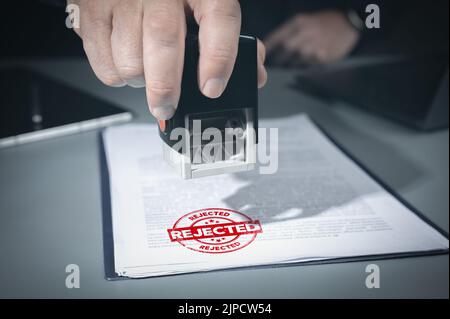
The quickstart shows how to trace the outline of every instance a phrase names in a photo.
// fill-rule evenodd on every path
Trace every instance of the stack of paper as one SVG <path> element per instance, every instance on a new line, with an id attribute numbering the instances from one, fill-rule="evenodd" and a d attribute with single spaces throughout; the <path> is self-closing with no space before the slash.
<path id="1" fill-rule="evenodd" d="M 292 263 L 340 258 L 407 253 L 443 252 L 448 250 L 448 239 L 420 218 L 377 183 L 362 169 L 343 153 L 305 116 L 297 116 L 289 119 L 261 121 L 260 127 L 279 128 L 278 171 L 271 175 L 263 175 L 256 171 L 188 180 L 182 180 L 162 159 L 160 138 L 154 125 L 132 124 L 109 128 L 104 131 L 103 136 L 109 174 L 111 194 L 114 266 L 118 276 L 135 278 L 249 266 Z M 227 209 L 233 210 L 230 215 L 224 215 Z M 237 241 L 241 247 L 233 246 Z"/>

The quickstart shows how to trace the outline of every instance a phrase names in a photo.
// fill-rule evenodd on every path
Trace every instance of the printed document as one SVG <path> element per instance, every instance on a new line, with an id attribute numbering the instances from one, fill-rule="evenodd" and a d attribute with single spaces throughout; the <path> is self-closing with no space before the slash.
<path id="1" fill-rule="evenodd" d="M 103 138 L 109 174 L 115 270 L 118 276 L 137 278 L 242 267 L 281 264 L 391 254 L 436 252 L 448 250 L 448 239 L 395 198 L 346 155 L 304 114 L 286 119 L 260 120 L 260 127 L 278 128 L 278 150 L 278 169 L 274 174 L 261 174 L 257 167 L 254 171 L 184 180 L 163 160 L 160 137 L 156 125 L 144 124 L 129 124 L 107 128 L 103 133 Z M 206 249 L 227 246 L 230 250 L 219 253 L 213 250 L 209 253 L 192 248 L 191 243 L 207 242 Z M 177 222 L 191 212 L 198 212 L 196 217 L 189 217 L 193 225 L 178 226 Z M 246 236 L 250 239 L 240 249 L 227 243 Z M 249 218 L 226 222 L 228 210 Z M 194 219 L 200 216 L 203 223 L 195 228 Z M 208 216 L 211 216 L 211 223 L 220 222 L 221 228 L 208 224 Z M 195 233 L 203 238 L 185 239 Z M 216 233 L 225 234 L 222 238 L 214 238 Z M 177 239 L 178 235 L 186 236 L 184 241 Z M 239 231 L 250 233 L 240 236 Z M 172 231 L 179 226 L 179 231 Z"/>

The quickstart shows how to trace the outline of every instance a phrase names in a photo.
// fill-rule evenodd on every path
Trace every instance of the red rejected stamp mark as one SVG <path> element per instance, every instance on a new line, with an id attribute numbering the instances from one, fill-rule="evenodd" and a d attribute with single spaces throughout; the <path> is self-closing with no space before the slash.
<path id="1" fill-rule="evenodd" d="M 229 253 L 243 248 L 249 245 L 256 237 L 258 233 L 262 233 L 261 223 L 257 220 L 253 220 L 244 214 L 233 210 L 221 208 L 208 208 L 199 210 L 186 214 L 176 221 L 172 228 L 167 230 L 171 241 L 177 242 L 191 250 L 206 253 Z"/>

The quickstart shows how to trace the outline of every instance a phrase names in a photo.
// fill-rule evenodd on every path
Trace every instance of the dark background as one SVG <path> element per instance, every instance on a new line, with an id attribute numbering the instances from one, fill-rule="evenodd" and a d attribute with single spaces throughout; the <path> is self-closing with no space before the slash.
<path id="1" fill-rule="evenodd" d="M 243 13 L 243 32 L 263 38 L 273 29 L 294 15 L 300 12 L 312 12 L 325 9 L 353 10 L 363 16 L 366 5 L 372 3 L 380 5 L 382 29 L 366 31 L 354 54 L 379 54 L 388 53 L 417 54 L 449 51 L 448 39 L 449 35 L 449 0 L 435 0 L 431 1 L 419 0 L 310 0 L 246 0 L 241 2 Z M 84 56 L 81 41 L 75 33 L 65 27 L 66 14 L 63 5 L 65 1 L 53 0 L 23 0 L 3 2 L 0 17 L 0 57 L 49 57 L 53 56 L 72 57 Z"/>
<path id="2" fill-rule="evenodd" d="M 22 0 L 18 1 L 6 1 L 2 3 L 2 9 L 0 12 L 0 32 L 1 38 L 0 49 L 0 57 L 77 57 L 84 56 L 81 39 L 72 31 L 66 28 L 65 25 L 66 14 L 63 6 L 49 4 L 45 1 L 33 0 Z"/>

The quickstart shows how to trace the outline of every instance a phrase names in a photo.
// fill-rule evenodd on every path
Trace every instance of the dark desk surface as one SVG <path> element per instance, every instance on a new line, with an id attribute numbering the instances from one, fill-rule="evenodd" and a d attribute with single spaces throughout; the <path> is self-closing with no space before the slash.
<path id="1" fill-rule="evenodd" d="M 269 298 L 424 297 L 449 297 L 449 270 L 448 255 L 375 261 L 381 268 L 381 288 L 369 290 L 364 286 L 367 262 L 216 272 L 139 280 L 109 282 L 104 279 L 103 264 L 101 211 L 97 132 L 88 132 L 8 149 L 0 150 L 0 297 L 47 297 L 202 298 Z M 284 117 L 295 113 L 306 112 L 367 166 L 428 217 L 448 232 L 449 216 L 449 130 L 425 134 L 413 131 L 339 103 L 329 104 L 288 88 L 296 72 L 269 70 L 269 84 L 260 93 L 261 117 Z M 135 111 L 140 122 L 155 122 L 148 113 L 143 89 L 123 88 L 119 89 L 107 88 L 97 81 L 86 62 L 77 61 L 31 62 L 33 67 L 64 81 Z M 80 265 L 81 289 L 66 289 L 65 284 L 65 266 L 74 263 Z"/>

